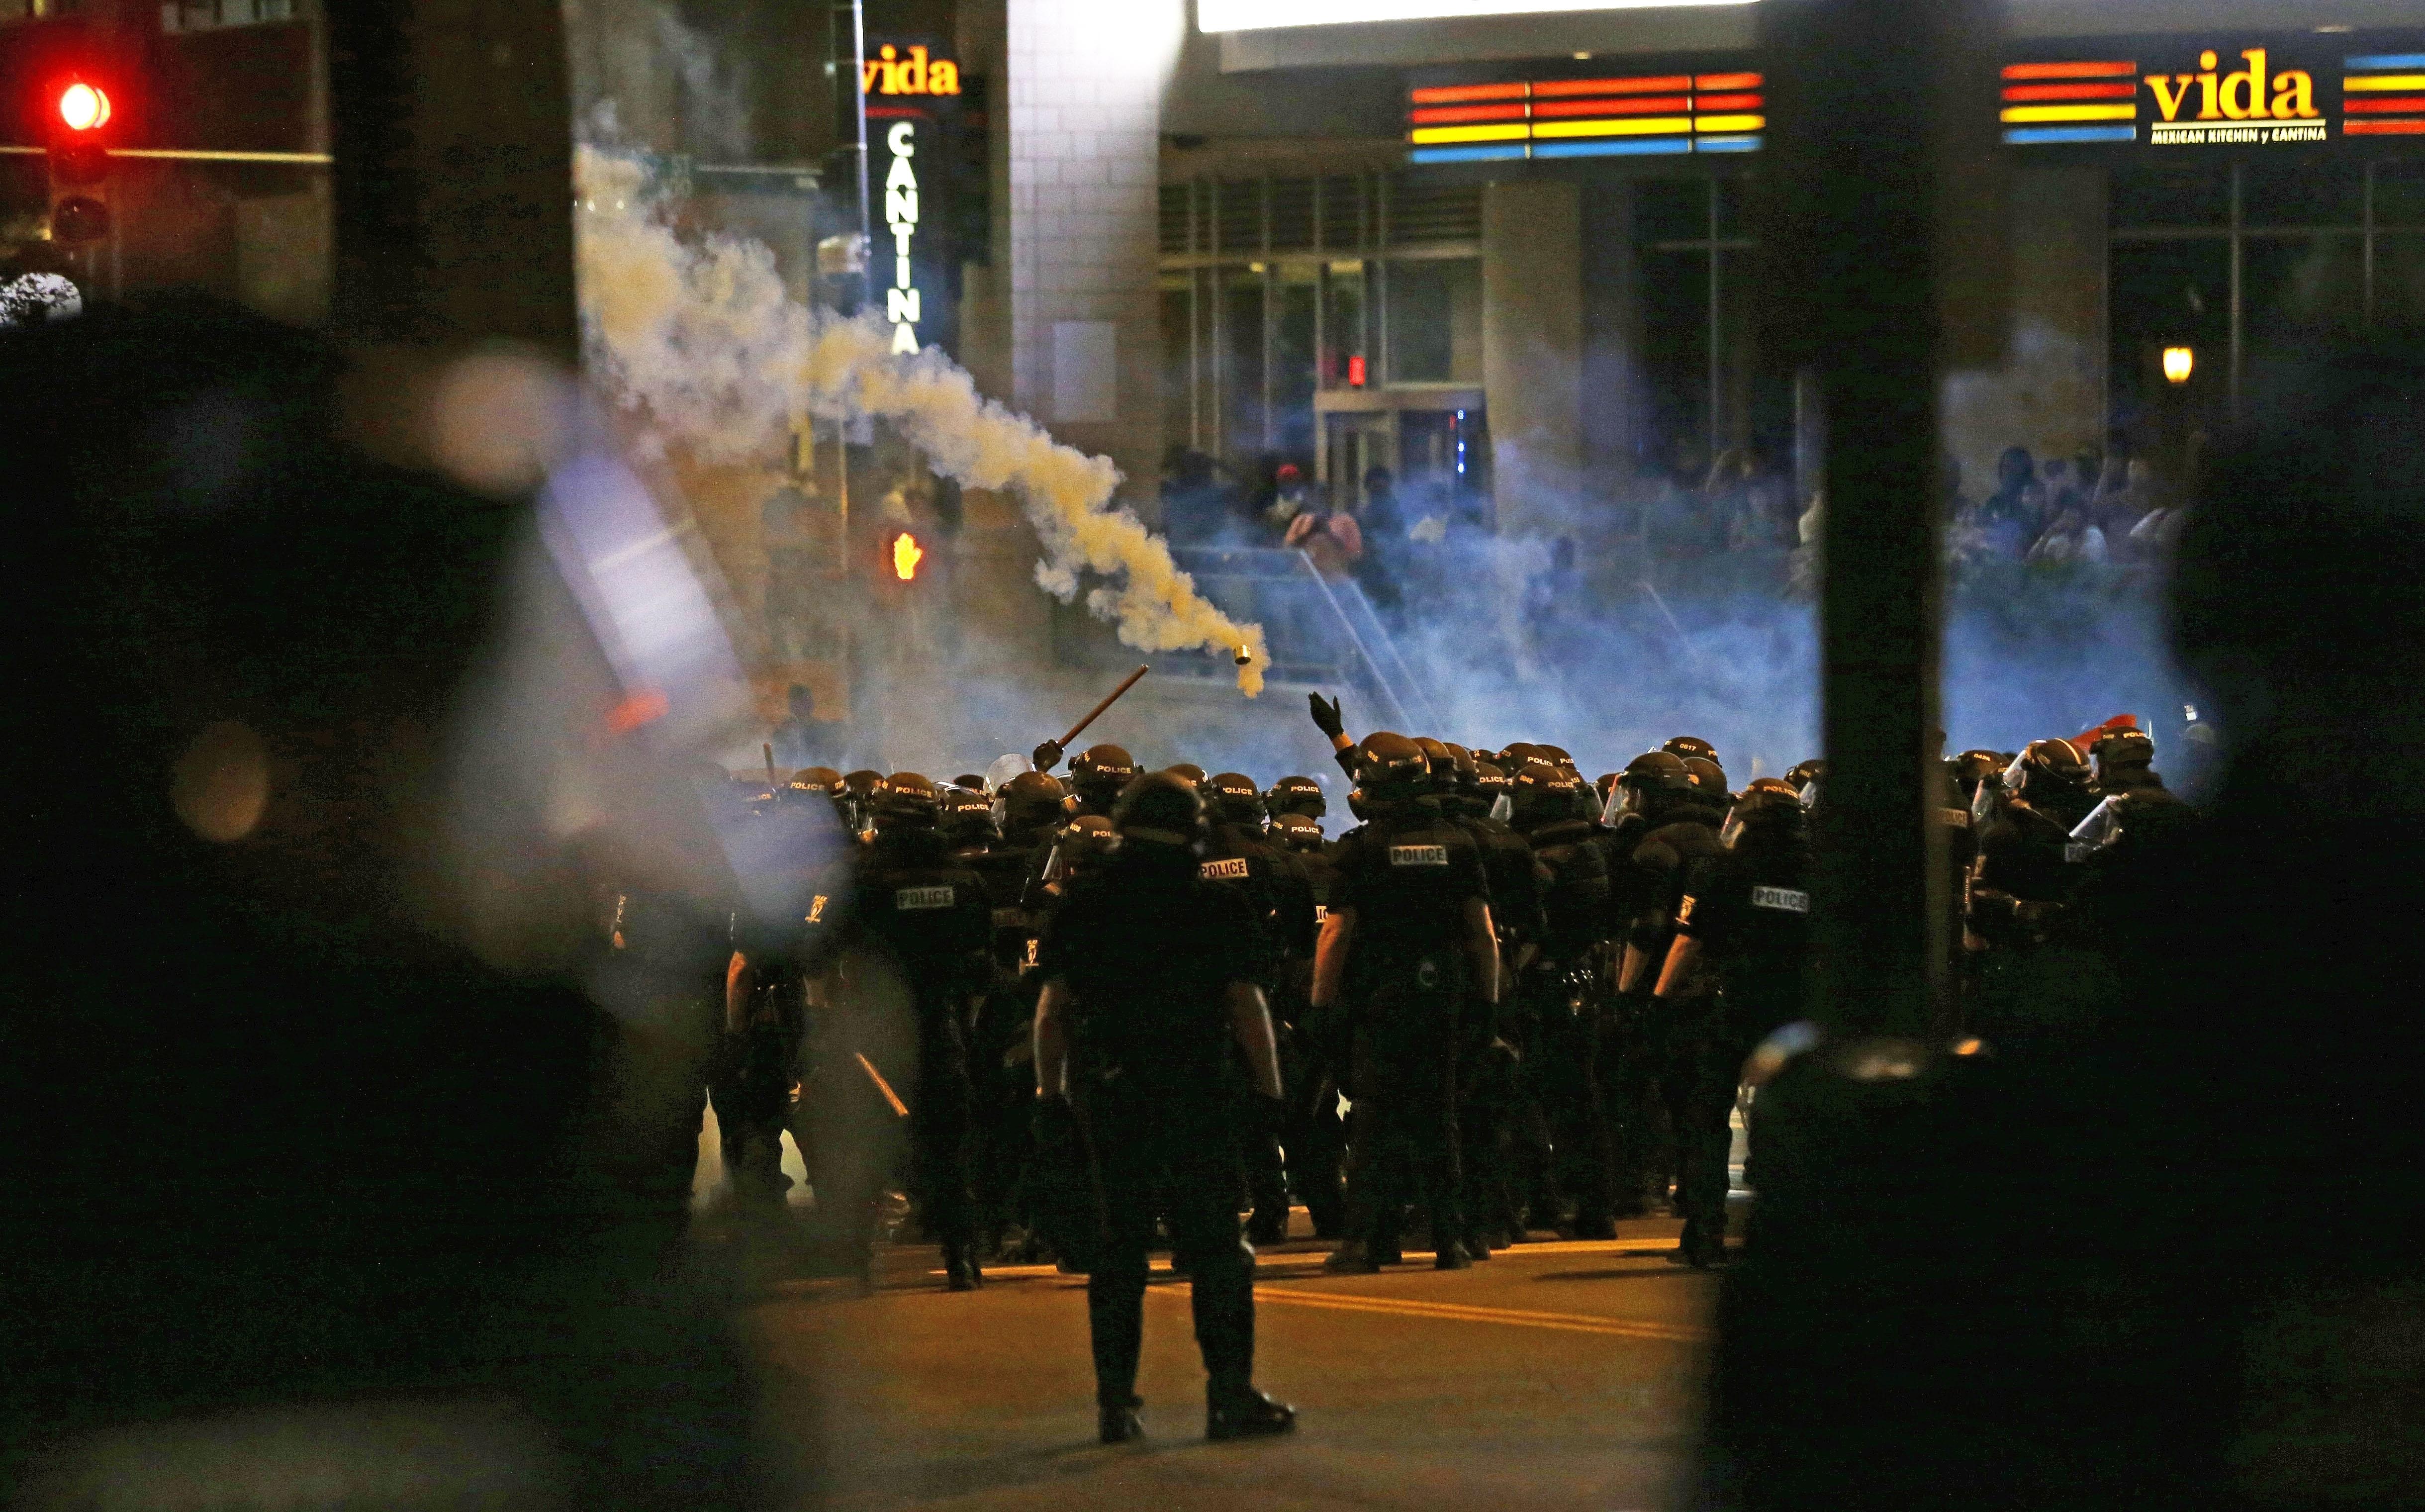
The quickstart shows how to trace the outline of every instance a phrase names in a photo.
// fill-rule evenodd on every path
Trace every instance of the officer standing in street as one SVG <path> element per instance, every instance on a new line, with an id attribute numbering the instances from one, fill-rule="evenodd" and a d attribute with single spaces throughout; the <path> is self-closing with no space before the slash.
<path id="1" fill-rule="evenodd" d="M 1202 877 L 1242 894 L 1266 936 L 1272 977 L 1259 984 L 1275 1002 L 1302 1003 L 1304 983 L 1309 981 L 1316 936 L 1311 882 L 1294 858 L 1264 838 L 1264 799 L 1251 778 L 1227 771 L 1193 785 L 1207 801 L 1210 834 L 1199 869 Z M 1283 1153 L 1285 1112 L 1280 1119 L 1257 1122 L 1242 1134 L 1242 1150 L 1252 1208 L 1247 1236 L 1256 1245 L 1277 1245 L 1287 1238 L 1290 1210 L 1289 1179 Z M 1287 1036 L 1291 1015 L 1275 1015 L 1279 1034 Z"/>
<path id="2" fill-rule="evenodd" d="M 1466 1015 L 1496 1010 L 1498 958 L 1482 854 L 1469 834 L 1424 801 L 1430 780 L 1428 761 L 1413 740 L 1385 732 L 1367 736 L 1357 748 L 1357 781 L 1366 826 L 1341 843 L 1333 896 L 1319 941 L 1311 1000 L 1316 1011 L 1345 1005 L 1352 1034 L 1348 1094 L 1353 1101 L 1344 1239 L 1328 1264 L 1341 1271 L 1371 1271 L 1380 1263 L 1374 1247 L 1395 1225 L 1407 1175 L 1415 1177 L 1429 1208 L 1437 1266 L 1449 1270 L 1469 1264 L 1462 1241 L 1456 1050 Z"/>
<path id="3" fill-rule="evenodd" d="M 1712 805 L 1691 771 L 1691 759 L 1663 751 L 1645 753 L 1630 764 L 1618 786 L 1623 800 L 1640 824 L 1619 826 L 1619 835 L 1632 841 L 1625 865 L 1611 872 L 1614 905 L 1628 919 L 1616 990 L 1632 1004 L 1618 1102 L 1619 1181 L 1638 1189 L 1651 1158 L 1651 1110 L 1646 1094 L 1656 1091 L 1669 1108 L 1672 1129 L 1684 1086 L 1690 1085 L 1690 1062 L 1673 1058 L 1668 1032 L 1682 999 L 1654 1000 L 1654 990 L 1670 947 L 1692 864 L 1719 853 L 1726 809 Z"/>
<path id="4" fill-rule="evenodd" d="M 1233 1055 L 1242 1051 L 1257 1096 L 1276 1102 L 1282 1091 L 1273 1028 L 1259 982 L 1267 971 L 1261 931 L 1239 894 L 1199 877 L 1202 802 L 1182 780 L 1158 774 L 1138 779 L 1115 811 L 1120 845 L 1094 872 L 1075 877 L 1046 928 L 1038 955 L 1044 986 L 1036 1014 L 1035 1057 L 1040 1137 L 1075 1119 L 1091 1166 L 1101 1229 L 1087 1288 L 1101 1440 L 1116 1444 L 1143 1434 L 1135 1381 L 1141 1355 L 1147 1254 L 1160 1217 L 1191 1280 L 1195 1329 L 1208 1376 L 1207 1437 L 1226 1440 L 1288 1431 L 1294 1412 L 1253 1387 L 1253 1258 L 1237 1223 Z"/>
<path id="5" fill-rule="evenodd" d="M 1678 1198 L 1687 1218 L 1675 1259 L 1700 1269 L 1724 1262 L 1731 1113 L 1748 1052 L 1777 1028 L 1808 1017 L 1811 970 L 1809 929 L 1811 856 L 1805 810 L 1790 781 L 1757 779 L 1734 804 L 1722 835 L 1726 849 L 1690 861 L 1674 939 L 1653 992 L 1654 1019 L 1665 1025 L 1678 1146 Z M 1715 977 L 1715 993 L 1696 990 L 1704 974 Z"/>
<path id="6" fill-rule="evenodd" d="M 980 1284 L 969 1166 L 972 1098 L 966 1046 L 967 1013 L 990 978 L 991 910 L 985 886 L 976 873 L 953 860 L 940 829 L 941 796 L 935 783 L 919 773 L 895 773 L 870 800 L 876 836 L 860 860 L 849 925 L 856 947 L 850 995 L 862 1032 L 834 1048 L 833 1080 L 848 1086 L 856 1073 L 908 1123 L 913 1184 L 925 1228 L 940 1245 L 949 1289 L 972 1290 Z M 875 1191 L 859 1186 L 844 1196 L 846 1222 L 872 1217 Z M 913 1016 L 914 1036 L 898 1034 L 901 1012 Z"/>
<path id="7" fill-rule="evenodd" d="M 1517 993 L 1534 1058 L 1554 1061 L 1560 1083 L 1552 1099 L 1564 1115 L 1555 1132 L 1575 1183 L 1574 1236 L 1581 1239 L 1613 1239 L 1616 1188 L 1614 1141 L 1601 1079 L 1606 1059 L 1614 1052 L 1593 971 L 1609 937 L 1610 889 L 1605 855 L 1596 841 L 1595 825 L 1579 814 L 1582 780 L 1549 761 L 1528 760 L 1514 777 L 1514 827 L 1528 842 L 1532 862 L 1541 881 L 1541 924 L 1521 952 Z M 1533 1196 L 1536 1207 L 1557 1208 L 1553 1171 L 1536 1169 Z"/>

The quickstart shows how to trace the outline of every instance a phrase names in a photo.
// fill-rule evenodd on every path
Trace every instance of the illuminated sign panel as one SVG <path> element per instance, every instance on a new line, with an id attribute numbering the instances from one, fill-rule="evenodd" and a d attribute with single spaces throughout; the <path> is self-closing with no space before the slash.
<path id="1" fill-rule="evenodd" d="M 2352 137 L 2425 137 L 2425 53 L 2349 56 L 2343 59 L 2343 133 Z"/>
<path id="2" fill-rule="evenodd" d="M 1409 92 L 1408 137 L 1412 163 L 1432 164 L 1748 152 L 1759 149 L 1766 122 L 1762 75 L 1750 72 L 1720 72 L 1585 79 L 1565 78 L 1417 88 Z"/>
<path id="3" fill-rule="evenodd" d="M 2316 56 L 2307 39 L 2183 47 L 2143 43 L 2139 58 L 2031 60 L 2006 65 L 2000 81 L 1999 120 L 2005 143 L 2023 147 L 2127 145 L 2171 147 L 2316 145 L 2342 139 L 2425 136 L 2425 53 L 2383 53 Z M 2144 54 L 2164 47 L 2152 62 Z"/>

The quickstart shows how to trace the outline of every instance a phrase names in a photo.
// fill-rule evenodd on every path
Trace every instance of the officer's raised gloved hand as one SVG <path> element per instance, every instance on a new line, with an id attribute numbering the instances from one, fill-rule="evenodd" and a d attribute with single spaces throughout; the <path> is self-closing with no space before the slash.
<path id="1" fill-rule="evenodd" d="M 1065 751 L 1059 742 L 1049 739 L 1034 748 L 1031 758 L 1034 768 L 1039 772 L 1050 772 L 1060 761 Z"/>
<path id="2" fill-rule="evenodd" d="M 1343 735 L 1344 730 L 1341 701 L 1336 699 L 1326 700 L 1317 692 L 1308 694 L 1311 720 L 1322 732 L 1335 740 Z"/>

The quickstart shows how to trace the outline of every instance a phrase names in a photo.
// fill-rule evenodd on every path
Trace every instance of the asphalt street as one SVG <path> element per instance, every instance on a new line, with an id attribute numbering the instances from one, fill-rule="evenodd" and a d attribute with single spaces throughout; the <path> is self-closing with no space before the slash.
<path id="1" fill-rule="evenodd" d="M 1374 1277 L 1330 1277 L 1319 1269 L 1325 1247 L 1301 1242 L 1267 1250 L 1258 1260 L 1259 1384 L 1300 1408 L 1299 1431 L 1278 1440 L 1215 1445 L 1204 1441 L 1202 1377 L 1190 1329 L 1186 1284 L 1158 1259 L 1147 1313 L 1145 1441 L 1111 1449 L 1096 1443 L 1083 1279 L 1041 1266 L 993 1270 L 980 1293 L 945 1293 L 930 1248 L 891 1250 L 884 1287 L 865 1296 L 837 1283 L 778 1283 L 748 1313 L 749 1339 L 768 1380 L 768 1426 L 802 1504 L 858 1509 L 1139 1507 L 1169 1512 L 1196 1508 L 1502 1508 L 1613 1512 L 1669 1505 L 1691 1449 L 1716 1279 L 1667 1263 L 1678 1226 L 1672 1219 L 1624 1223 L 1616 1242 L 1539 1242 L 1461 1272 L 1434 1272 L 1426 1253 Z"/>

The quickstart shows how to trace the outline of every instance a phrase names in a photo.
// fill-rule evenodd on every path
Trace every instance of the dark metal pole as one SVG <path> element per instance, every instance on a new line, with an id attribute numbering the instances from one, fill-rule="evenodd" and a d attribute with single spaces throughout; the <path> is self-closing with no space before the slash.
<path id="1" fill-rule="evenodd" d="M 531 342 L 570 360 L 577 346 L 571 200 L 571 108 L 561 10 L 556 5 L 485 3 L 481 0 L 352 0 L 327 8 L 335 231 L 335 326 L 345 334 L 367 340 L 424 342 L 504 337 Z"/>

